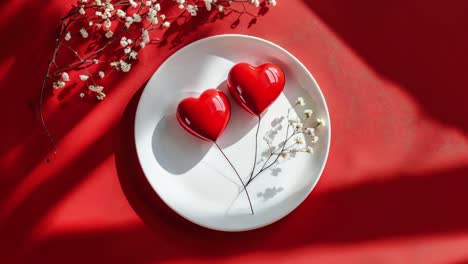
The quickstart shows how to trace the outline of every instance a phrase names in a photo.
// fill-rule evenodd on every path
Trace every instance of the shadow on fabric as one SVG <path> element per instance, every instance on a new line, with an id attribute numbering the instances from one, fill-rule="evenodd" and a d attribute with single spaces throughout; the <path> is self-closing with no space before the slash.
<path id="1" fill-rule="evenodd" d="M 466 15 L 468 8 L 468 2 L 463 0 L 452 1 L 448 4 L 442 1 L 407 1 L 401 0 L 381 2 L 366 0 L 357 2 L 342 0 L 321 1 L 317 0 L 303 0 L 310 8 L 316 14 L 347 44 L 370 65 L 373 69 L 384 77 L 402 85 L 422 106 L 432 117 L 443 123 L 458 127 L 468 134 L 468 108 L 466 104 L 468 96 L 468 76 L 466 72 L 468 65 L 468 53 L 465 49 L 468 45 L 468 35 L 465 31 L 468 27 L 468 19 Z"/>

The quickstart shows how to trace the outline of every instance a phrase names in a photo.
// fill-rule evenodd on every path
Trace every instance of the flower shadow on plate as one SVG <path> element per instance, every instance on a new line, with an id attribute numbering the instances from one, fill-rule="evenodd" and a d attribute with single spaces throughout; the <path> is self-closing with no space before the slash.
<path id="1" fill-rule="evenodd" d="M 267 187 L 264 192 L 261 192 L 257 193 L 257 197 L 259 197 L 263 198 L 264 203 L 265 202 L 271 199 L 284 190 L 284 188 L 282 187 Z"/>

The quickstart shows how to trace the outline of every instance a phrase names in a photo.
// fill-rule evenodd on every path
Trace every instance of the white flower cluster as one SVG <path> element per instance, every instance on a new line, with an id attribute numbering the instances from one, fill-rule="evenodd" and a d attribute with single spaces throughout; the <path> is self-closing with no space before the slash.
<path id="1" fill-rule="evenodd" d="M 122 37 L 120 41 L 120 45 L 124 48 L 128 46 L 129 45 L 133 44 L 133 40 L 132 39 L 128 39 L 124 36 L 125 37 Z"/>
<path id="2" fill-rule="evenodd" d="M 80 26 L 77 31 L 69 30 L 74 27 L 64 27 L 70 31 L 61 32 L 57 48 L 64 45 L 73 52 L 80 61 L 70 64 L 80 66 L 86 73 L 74 75 L 82 81 L 87 82 L 88 92 L 94 93 L 99 100 L 106 98 L 103 92 L 104 87 L 96 84 L 95 80 L 103 79 L 106 75 L 101 67 L 96 73 L 91 74 L 88 69 L 91 65 L 101 63 L 96 57 L 80 56 L 77 50 L 73 50 L 71 39 L 104 39 L 104 45 L 106 46 L 115 41 L 120 46 L 122 51 L 121 55 L 110 64 L 111 68 L 123 72 L 130 72 L 133 62 L 138 59 L 139 52 L 151 43 L 151 30 L 169 28 L 176 18 L 167 19 L 165 14 L 161 12 L 161 0 L 77 0 L 77 5 L 71 13 L 70 22 L 77 21 L 85 21 L 85 23 L 80 22 Z M 178 7 L 185 13 L 196 17 L 204 9 L 209 12 L 214 10 L 221 12 L 228 10 L 233 3 L 242 4 L 249 3 L 257 7 L 260 7 L 260 0 L 241 0 L 237 1 L 227 0 L 173 0 Z M 53 89 L 61 89 L 70 81 L 70 77 L 66 71 L 74 70 L 79 67 L 66 67 L 51 73 L 53 79 L 52 84 Z M 131 27 L 137 29 L 142 32 L 136 37 L 124 32 Z M 276 0 L 265 0 L 265 4 L 276 5 Z M 80 97 L 84 97 L 87 93 L 80 93 Z M 71 42 L 69 45 L 62 44 L 66 42 Z M 105 48 L 101 46 L 99 50 Z"/>
<path id="3" fill-rule="evenodd" d="M 179 9 L 184 9 L 185 8 L 184 3 L 185 5 L 185 0 L 174 0 L 178 5 Z"/>
<path id="4" fill-rule="evenodd" d="M 141 39 L 140 44 L 141 48 L 145 48 L 146 44 L 148 44 L 150 41 L 149 33 L 147 29 L 142 29 L 142 41 Z"/>
<path id="5" fill-rule="evenodd" d="M 159 3 L 152 6 L 150 5 L 146 18 L 150 23 L 154 25 L 159 23 L 158 14 L 161 8 Z M 149 2 L 151 1 L 146 1 Z"/>
<path id="6" fill-rule="evenodd" d="M 82 75 L 79 76 L 79 77 L 81 81 L 87 81 L 89 78 L 89 76 L 84 74 Z"/>
<path id="7" fill-rule="evenodd" d="M 129 72 L 131 68 L 132 65 L 131 64 L 126 62 L 122 60 L 118 61 L 115 61 L 110 63 L 110 66 L 114 68 L 115 70 L 125 72 Z"/>
<path id="8" fill-rule="evenodd" d="M 188 13 L 192 16 L 196 16 L 197 15 L 198 7 L 195 5 L 187 5 L 186 9 Z"/>
<path id="9" fill-rule="evenodd" d="M 85 28 L 81 28 L 79 32 L 80 32 L 81 36 L 86 39 L 86 37 L 87 39 L 89 35 L 86 29 Z"/>
<path id="10" fill-rule="evenodd" d="M 67 72 L 62 72 L 61 77 L 59 80 L 55 81 L 52 85 L 54 89 L 59 89 L 63 88 L 66 84 L 66 82 L 70 81 L 70 80 L 69 76 Z"/>
<path id="11" fill-rule="evenodd" d="M 320 126 L 324 126 L 325 124 L 323 120 L 319 118 L 312 118 L 314 113 L 311 109 L 303 109 L 301 117 L 296 116 L 290 117 L 291 110 L 301 106 L 306 106 L 305 100 L 300 96 L 295 102 L 295 103 L 288 111 L 287 116 L 279 118 L 277 124 L 282 120 L 287 119 L 288 123 L 286 135 L 286 139 L 277 147 L 273 147 L 271 144 L 271 140 L 269 140 L 267 134 L 264 138 L 269 147 L 271 155 L 279 155 L 280 157 L 287 158 L 289 154 L 302 152 L 307 153 L 313 153 L 313 148 L 311 145 L 307 145 L 307 141 L 313 144 L 317 143 L 319 139 L 316 133 L 316 129 Z M 273 134 L 278 133 L 274 131 Z M 292 130 L 291 134 L 288 133 Z M 272 134 L 272 131 L 268 132 Z"/>
<path id="12" fill-rule="evenodd" d="M 233 0 L 227 1 L 220 1 L 218 4 L 218 0 L 202 0 L 203 4 L 207 11 L 212 11 L 214 6 L 219 12 L 223 12 L 225 9 L 226 4 L 232 4 Z M 191 16 L 195 16 L 199 13 L 198 12 L 200 6 L 198 4 L 197 6 L 197 1 L 193 1 L 191 4 L 187 4 L 186 0 L 172 0 L 177 3 L 179 8 L 181 9 L 185 9 Z M 259 7 L 260 5 L 260 0 L 245 0 L 245 1 L 255 6 L 255 7 Z M 273 6 L 276 6 L 277 2 L 276 0 L 266 0 L 266 4 L 267 3 Z M 244 3 L 244 1 L 239 1 L 240 2 Z"/>
<path id="13" fill-rule="evenodd" d="M 205 8 L 208 10 L 206 11 L 211 11 L 212 7 L 212 4 L 217 2 L 215 1 L 217 0 L 204 0 Z"/>

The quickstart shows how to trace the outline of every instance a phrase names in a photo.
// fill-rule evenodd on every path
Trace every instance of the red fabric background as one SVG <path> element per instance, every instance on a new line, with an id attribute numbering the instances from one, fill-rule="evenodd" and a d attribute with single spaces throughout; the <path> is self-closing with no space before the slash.
<path id="1" fill-rule="evenodd" d="M 187 30 L 182 43 L 174 48 L 150 46 L 141 53 L 139 62 L 131 72 L 114 80 L 107 99 L 97 104 L 83 102 L 76 94 L 77 90 L 46 98 L 45 113 L 52 132 L 59 141 L 59 151 L 48 164 L 44 161 L 50 146 L 39 124 L 37 111 L 40 82 L 53 48 L 54 31 L 61 17 L 69 10 L 71 1 L 55 0 L 12 0 L 0 2 L 0 121 L 0 263 L 275 263 L 468 263 L 468 46 L 468 2 L 464 0 L 440 1 L 412 1 L 282 0 L 253 26 L 248 29 L 248 19 L 244 19 L 235 30 L 230 27 L 235 16 Z M 221 33 L 243 33 L 268 39 L 286 48 L 298 57 L 316 77 L 328 102 L 332 121 L 332 144 L 328 163 L 320 182 L 308 199 L 290 216 L 266 228 L 244 233 L 222 233 L 203 229 L 181 219 L 162 204 L 145 181 L 136 159 L 132 136 L 135 107 L 144 84 L 161 63 L 176 50 L 197 39 Z"/>

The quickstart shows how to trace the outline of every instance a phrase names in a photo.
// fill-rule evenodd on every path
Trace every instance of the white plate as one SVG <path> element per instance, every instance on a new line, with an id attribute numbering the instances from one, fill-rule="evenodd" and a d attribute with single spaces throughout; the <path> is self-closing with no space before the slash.
<path id="1" fill-rule="evenodd" d="M 245 231 L 265 226 L 282 218 L 295 209 L 309 194 L 316 184 L 325 166 L 330 144 L 330 122 L 326 103 L 317 83 L 302 63 L 284 49 L 268 41 L 259 38 L 243 35 L 220 35 L 199 40 L 181 49 L 164 62 L 154 74 L 143 91 L 136 113 L 135 126 L 135 138 L 137 154 L 144 172 L 149 182 L 161 199 L 171 208 L 185 218 L 199 225 L 212 229 L 226 231 Z M 225 81 L 230 68 L 237 62 L 247 62 L 254 65 L 270 62 L 276 63 L 284 70 L 286 77 L 286 85 L 284 91 L 263 117 L 260 130 L 258 155 L 264 159 L 262 155 L 268 148 L 262 137 L 270 129 L 274 118 L 286 114 L 288 108 L 301 96 L 315 113 L 315 117 L 322 118 L 326 125 L 317 129 L 318 142 L 312 145 L 315 150 L 314 154 L 298 153 L 295 157 L 283 161 L 273 169 L 266 171 L 248 186 L 255 214 L 251 216 L 248 202 L 244 192 L 238 195 L 242 186 L 231 168 L 216 147 L 185 132 L 176 121 L 175 114 L 177 104 L 185 97 L 198 95 L 207 88 L 225 89 Z M 254 147 L 256 118 L 246 113 L 228 95 L 232 109 L 231 121 L 218 142 L 244 179 L 248 179 L 254 158 Z M 273 139 L 277 144 L 284 136 L 286 123 L 283 123 L 283 128 Z M 299 108 L 297 113 L 301 115 L 303 108 Z"/>

